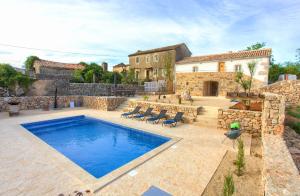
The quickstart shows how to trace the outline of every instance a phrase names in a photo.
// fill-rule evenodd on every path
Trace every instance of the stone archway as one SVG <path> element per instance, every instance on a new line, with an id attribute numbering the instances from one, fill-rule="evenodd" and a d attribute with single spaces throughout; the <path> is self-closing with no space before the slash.
<path id="1" fill-rule="evenodd" d="M 205 81 L 203 84 L 203 96 L 218 96 L 219 88 L 219 82 L 215 81 Z"/>

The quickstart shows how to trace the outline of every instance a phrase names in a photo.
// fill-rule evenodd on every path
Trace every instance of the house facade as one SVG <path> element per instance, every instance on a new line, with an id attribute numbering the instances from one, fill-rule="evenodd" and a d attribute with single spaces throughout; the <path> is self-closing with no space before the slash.
<path id="1" fill-rule="evenodd" d="M 113 67 L 113 72 L 116 72 L 120 73 L 125 71 L 129 71 L 130 65 L 128 64 L 120 63 L 114 66 Z"/>
<path id="2" fill-rule="evenodd" d="M 129 55 L 129 60 L 130 68 L 134 69 L 136 79 L 141 81 L 142 80 L 151 81 L 166 80 L 165 73 L 165 66 L 167 62 L 171 63 L 170 72 L 171 70 L 171 77 L 173 81 L 175 77 L 175 63 L 187 57 L 191 57 L 191 53 L 186 44 L 182 43 L 180 44 L 147 50 L 142 51 L 140 50 L 134 53 Z"/>
<path id="3" fill-rule="evenodd" d="M 67 80 L 72 78 L 74 71 L 77 70 L 84 69 L 84 66 L 80 64 L 77 64 L 63 63 L 51 61 L 39 59 L 40 60 L 35 60 L 33 66 L 34 71 L 34 75 L 39 79 L 67 79 Z"/>
<path id="4" fill-rule="evenodd" d="M 245 77 L 249 77 L 250 73 L 248 67 L 248 63 L 253 62 L 257 63 L 254 75 L 253 88 L 258 88 L 268 84 L 268 72 L 270 64 L 270 58 L 272 53 L 272 49 L 261 49 L 259 50 L 230 52 L 219 54 L 206 55 L 202 56 L 187 57 L 180 61 L 176 62 L 175 68 L 176 70 L 176 94 L 180 94 L 188 90 L 194 96 L 226 96 L 227 92 L 231 92 L 243 89 L 235 82 L 236 73 L 239 71 L 243 72 Z"/>

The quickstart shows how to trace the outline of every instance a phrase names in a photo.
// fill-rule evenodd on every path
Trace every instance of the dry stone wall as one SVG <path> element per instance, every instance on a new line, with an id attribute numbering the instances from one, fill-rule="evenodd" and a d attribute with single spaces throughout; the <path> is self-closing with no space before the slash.
<path id="1" fill-rule="evenodd" d="M 283 95 L 287 104 L 300 104 L 300 80 L 287 80 L 283 81 L 277 82 L 259 89 L 260 92 L 266 92 L 273 93 L 281 95 Z"/>
<path id="2" fill-rule="evenodd" d="M 219 109 L 218 112 L 218 128 L 228 130 L 230 126 L 230 123 L 235 122 L 235 121 L 240 122 L 241 126 L 241 130 L 251 134 L 255 136 L 260 136 L 261 132 L 261 128 L 262 124 L 261 120 L 262 112 L 256 111 L 241 110 L 231 109 Z"/>
<path id="3" fill-rule="evenodd" d="M 153 108 L 153 112 L 158 113 L 163 109 L 168 111 L 167 114 L 167 115 L 171 116 L 175 116 L 177 112 L 184 112 L 184 118 L 185 122 L 193 122 L 196 118 L 199 113 L 200 113 L 202 108 L 199 106 L 195 106 L 179 105 L 164 103 L 153 102 L 145 101 L 130 101 L 129 103 L 129 107 L 132 108 L 133 108 L 137 106 L 141 106 L 144 111 L 149 107 L 151 107 Z"/>
<path id="4" fill-rule="evenodd" d="M 27 96 L 54 96 L 56 86 L 58 95 L 64 96 L 71 95 L 94 96 L 110 96 L 114 94 L 115 85 L 113 84 L 95 83 L 71 83 L 70 84 L 68 80 L 37 80 L 37 81 L 33 83 L 27 94 Z M 119 90 L 129 90 L 137 92 L 143 92 L 144 90 L 144 86 L 140 85 L 121 84 L 117 84 L 116 88 Z"/>
<path id="5" fill-rule="evenodd" d="M 113 110 L 126 100 L 126 98 L 122 97 L 102 97 L 90 96 L 92 97 L 86 96 L 58 96 L 57 99 L 57 103 L 59 108 L 65 108 L 70 107 L 70 101 L 74 101 L 76 107 L 82 107 L 82 106 L 91 108 L 95 109 L 104 110 L 108 111 Z M 30 97 L 0 97 L 0 112 L 3 112 L 8 111 L 8 103 L 11 102 L 19 102 L 21 110 L 27 110 L 42 109 L 48 106 L 53 109 L 54 105 L 54 97 L 52 96 L 32 96 Z"/>
<path id="6" fill-rule="evenodd" d="M 108 111 L 112 111 L 114 110 L 127 99 L 123 97 L 105 97 L 87 96 L 83 96 L 83 104 L 84 106 L 89 108 L 103 110 Z"/>
<path id="7" fill-rule="evenodd" d="M 282 133 L 284 129 L 285 109 L 285 97 L 281 95 L 270 93 L 264 93 L 265 98 L 264 101 L 263 105 L 262 124 L 262 129 L 263 133 L 270 134 L 280 134 Z"/>

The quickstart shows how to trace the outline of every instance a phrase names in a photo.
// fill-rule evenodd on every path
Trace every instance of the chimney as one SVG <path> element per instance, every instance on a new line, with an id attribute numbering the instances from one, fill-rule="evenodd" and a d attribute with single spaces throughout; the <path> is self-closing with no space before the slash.
<path id="1" fill-rule="evenodd" d="M 108 69 L 108 64 L 106 62 L 102 62 L 101 66 L 103 69 L 103 71 L 107 71 Z"/>

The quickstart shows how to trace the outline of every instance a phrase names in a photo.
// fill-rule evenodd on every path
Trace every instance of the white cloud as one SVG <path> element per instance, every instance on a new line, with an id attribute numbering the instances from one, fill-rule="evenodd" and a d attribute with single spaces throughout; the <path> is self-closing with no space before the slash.
<path id="1" fill-rule="evenodd" d="M 29 50 L 17 49 L 0 46 L 0 62 L 8 62 L 17 66 L 21 66 L 27 56 L 34 54 L 42 58 L 65 62 L 94 61 L 98 62 L 107 61 L 112 65 L 121 61 L 128 62 L 127 55 L 139 49 L 145 49 L 183 42 L 187 43 L 193 54 L 198 54 L 220 52 L 231 50 L 239 50 L 254 42 L 261 41 L 266 41 L 269 47 L 273 47 L 275 55 L 280 60 L 291 60 L 300 38 L 298 33 L 300 28 L 297 24 L 300 18 L 299 1 L 284 1 L 274 0 L 272 4 L 267 0 L 254 3 L 250 1 L 198 1 L 194 0 L 178 1 L 141 1 L 135 0 L 123 1 L 119 0 L 101 1 L 82 0 L 48 1 L 28 0 L 24 1 L 10 0 L 0 0 L 0 22 L 1 26 L 0 37 L 0 43 L 4 43 L 37 48 L 45 48 L 66 51 L 97 54 L 104 56 L 75 55 Z"/>

